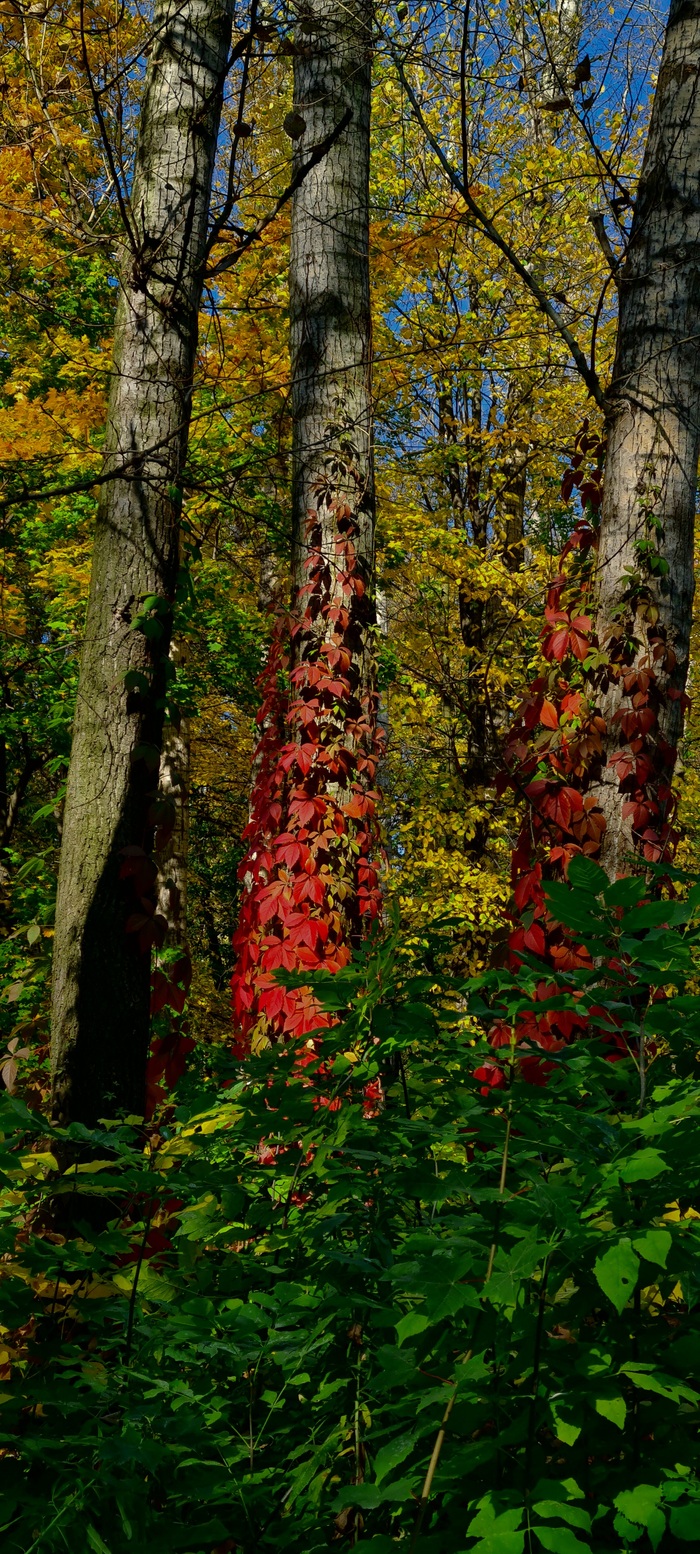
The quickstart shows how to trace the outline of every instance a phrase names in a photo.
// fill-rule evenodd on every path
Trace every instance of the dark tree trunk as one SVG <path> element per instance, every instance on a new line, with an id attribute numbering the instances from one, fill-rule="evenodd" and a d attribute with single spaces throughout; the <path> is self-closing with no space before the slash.
<path id="1" fill-rule="evenodd" d="M 128 239 L 124 243 L 107 422 L 107 460 L 112 469 L 126 471 L 101 488 L 66 804 L 57 907 L 52 1022 L 53 1105 L 56 1117 L 86 1121 L 121 1112 L 142 1113 L 149 1026 L 151 925 L 155 909 L 156 869 L 152 857 L 154 791 L 157 787 L 172 606 L 177 572 L 180 487 L 186 453 L 212 176 L 231 35 L 231 0 L 159 0 L 141 112 Z"/>

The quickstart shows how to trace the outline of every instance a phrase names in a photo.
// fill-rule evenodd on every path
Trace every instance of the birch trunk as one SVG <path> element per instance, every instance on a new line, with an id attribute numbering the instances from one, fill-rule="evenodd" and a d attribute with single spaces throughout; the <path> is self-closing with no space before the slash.
<path id="1" fill-rule="evenodd" d="M 657 619 L 676 656 L 676 666 L 663 676 L 660 733 L 670 748 L 665 782 L 669 782 L 682 725 L 681 693 L 687 677 L 693 591 L 693 542 L 700 431 L 700 0 L 672 0 L 626 262 L 620 277 L 619 327 L 614 375 L 608 399 L 608 437 L 599 556 L 599 637 L 614 659 L 620 660 L 632 642 L 637 664 L 649 653 L 649 631 Z M 612 878 L 622 869 L 633 845 L 630 827 L 622 818 L 623 801 L 614 767 L 605 767 L 597 796 L 607 818 L 602 859 Z M 608 757 L 625 744 L 614 718 L 623 701 L 618 683 L 611 683 L 601 705 L 608 725 Z M 667 575 L 661 575 L 656 557 L 669 565 Z"/>
<path id="2" fill-rule="evenodd" d="M 106 432 L 107 468 L 127 470 L 101 488 L 67 795 L 57 904 L 52 1021 L 53 1104 L 57 1118 L 93 1122 L 98 1116 L 142 1112 L 149 1029 L 150 921 L 155 911 L 156 870 L 152 860 L 152 801 L 157 784 L 171 615 L 178 562 L 179 490 L 186 453 L 212 176 L 231 35 L 231 0 L 158 0 L 145 86 L 130 207 L 131 240 L 124 244 Z M 159 601 L 142 630 L 134 627 L 148 595 Z"/>

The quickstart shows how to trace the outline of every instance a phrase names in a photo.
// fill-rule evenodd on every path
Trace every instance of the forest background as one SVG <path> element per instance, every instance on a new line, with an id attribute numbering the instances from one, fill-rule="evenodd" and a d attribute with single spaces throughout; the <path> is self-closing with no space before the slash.
<path id="1" fill-rule="evenodd" d="M 583 420 L 603 426 L 563 346 L 509 266 L 464 218 L 397 80 L 388 45 L 376 53 L 372 123 L 372 247 L 378 512 L 379 672 L 387 751 L 381 772 L 383 838 L 389 861 L 385 888 L 411 931 L 439 910 L 460 917 L 465 967 L 483 965 L 509 895 L 510 849 L 518 823 L 510 803 L 494 791 L 499 742 L 537 667 L 545 588 L 574 517 L 559 488 Z M 95 499 L 88 474 L 99 471 L 114 300 L 110 230 L 114 200 L 95 136 L 70 19 L 26 18 L 27 43 L 8 13 L 5 28 L 3 468 L 8 493 L 50 484 L 81 489 L 6 509 L 3 598 L 3 803 L 8 935 L 4 941 L 4 1035 L 46 1048 L 46 991 L 62 802 L 88 580 Z M 233 270 L 221 272 L 204 297 L 185 508 L 185 573 L 175 627 L 189 806 L 187 929 L 195 969 L 189 1016 L 198 1040 L 225 1039 L 229 1028 L 230 941 L 237 919 L 242 832 L 247 819 L 254 717 L 275 592 L 289 567 L 290 432 L 286 286 L 289 222 L 286 208 Z M 507 11 L 476 19 L 474 179 L 495 200 L 502 228 L 524 263 L 535 267 L 586 344 L 593 334 L 600 378 L 610 367 L 615 332 L 609 260 L 596 235 L 605 177 L 620 214 L 638 169 L 662 24 L 652 11 L 619 14 L 607 6 L 585 18 L 577 11 L 566 49 L 594 61 L 570 111 L 547 99 L 546 48 L 532 13 L 532 83 L 523 79 L 522 43 Z M 287 183 L 290 141 L 282 126 L 291 107 L 291 62 L 271 40 L 252 59 L 245 111 L 255 130 L 239 147 L 239 205 L 246 226 L 266 214 Z M 410 61 L 440 134 L 454 135 L 459 107 L 453 88 L 458 17 L 417 13 Z M 695 781 L 693 729 L 683 750 L 688 832 L 694 834 Z M 515 567 L 501 544 L 509 517 L 526 537 Z M 129 75 L 129 120 L 118 133 L 133 136 L 141 75 L 138 63 Z M 148 25 L 135 14 L 118 47 L 138 61 L 138 27 Z M 38 98 L 30 68 L 46 75 Z"/>
<path id="2" fill-rule="evenodd" d="M 544 611 L 561 552 L 587 509 L 566 471 L 598 464 L 604 415 L 536 294 L 545 293 L 603 384 L 615 355 L 617 271 L 626 246 L 666 19 L 653 5 L 583 4 L 389 7 L 377 13 L 372 96 L 370 204 L 377 516 L 377 628 L 384 943 L 323 995 L 346 1020 L 308 1090 L 258 1029 L 250 1081 L 230 1070 L 232 937 L 238 922 L 261 680 L 291 569 L 291 398 L 288 287 L 296 15 L 282 7 L 242 13 L 234 27 L 250 40 L 230 74 L 214 177 L 215 245 L 200 318 L 169 693 L 160 785 L 167 816 L 153 947 L 155 1041 L 161 1056 L 155 1132 L 97 1133 L 78 1166 L 96 1202 L 99 1170 L 113 1171 L 121 1210 L 108 1232 L 88 1206 L 76 1226 L 42 1218 L 54 1173 L 68 1171 L 47 1119 L 51 953 L 64 801 L 99 488 L 123 215 L 152 25 L 150 7 L 28 5 L 2 0 L 2 228 L 0 468 L 3 535 L 0 766 L 2 1073 L 25 1166 L 8 1165 L 7 1257 L 30 1302 L 8 1326 L 6 1365 L 27 1449 L 3 1436 L 12 1547 L 208 1549 L 356 1546 L 478 1550 L 480 1554 L 672 1547 L 692 1541 L 698 1498 L 695 1470 L 670 1425 L 657 1451 L 640 1409 L 652 1401 L 672 1421 L 696 1408 L 696 1393 L 678 1379 L 693 1347 L 651 1364 L 624 1332 L 630 1268 L 665 1267 L 673 1232 L 693 1231 L 696 1166 L 684 1130 L 698 1097 L 674 1092 L 672 1167 L 651 1160 L 643 1093 L 625 1108 L 597 1048 L 520 1101 L 510 1167 L 529 1181 L 528 1137 L 550 1130 L 571 1236 L 592 1194 L 598 1216 L 577 1251 L 587 1275 L 564 1279 L 551 1300 L 577 1302 L 552 1329 L 563 1354 L 580 1324 L 609 1344 L 581 1382 L 541 1382 L 545 1289 L 559 1235 L 518 1257 L 499 1265 L 498 1229 L 512 1121 L 488 1093 L 503 1079 L 490 1048 L 458 1124 L 442 1088 L 474 1069 L 475 1024 L 453 1015 L 469 984 L 473 1022 L 508 935 L 512 857 L 522 822 L 522 792 L 500 782 L 504 741 L 521 702 L 553 656 Z M 696 714 L 688 713 L 678 765 L 681 895 L 698 869 L 700 768 Z M 443 1443 L 432 1448 L 445 1363 L 458 1368 L 469 1422 L 444 1474 L 432 1536 L 424 1519 Z M 594 957 L 622 931 L 601 875 L 576 875 L 582 905 L 556 907 Z M 665 1292 L 648 1282 L 636 1296 L 635 1321 L 681 1323 L 694 1309 L 688 1252 Z M 494 1283 L 480 1358 L 451 1332 L 472 1310 L 463 1292 L 467 1256 Z M 653 981 L 680 991 L 676 1020 L 696 1011 L 692 930 Z M 322 1089 L 346 1064 L 357 1075 L 356 1179 L 345 1170 L 349 1126 Z M 469 192 L 487 208 L 523 275 L 474 220 L 444 165 L 461 163 L 468 123 Z M 329 1206 L 342 1203 L 352 1295 L 322 1261 Z M 373 1312 L 381 1338 L 390 1307 L 400 1330 L 380 1384 L 365 1382 Z M 449 1362 L 426 1349 L 409 1376 L 402 1346 L 447 1322 Z M 507 1417 L 520 1374 L 535 1380 L 521 1435 L 509 1455 Z M 59 1405 L 72 1419 L 57 1457 L 47 1452 L 41 1421 Z M 357 1057 L 366 1027 L 386 1032 L 389 1068 Z M 613 991 L 586 993 L 590 1020 L 627 1005 L 613 972 Z M 305 1139 L 304 1166 L 324 1182 L 322 1204 L 284 1161 Z M 391 1291 L 379 1298 L 370 1266 L 379 1224 L 393 1255 L 376 1253 Z M 238 1345 L 231 1405 L 221 1403 L 220 1355 Z M 504 971 L 498 997 L 534 998 L 526 960 L 520 983 Z M 425 1222 L 451 1247 L 439 1289 Z M 646 983 L 642 939 L 625 947 L 633 986 Z M 40 1243 L 17 1260 L 17 1226 L 27 1211 Z M 275 1101 L 286 1126 L 266 1156 L 265 1116 Z M 628 1133 L 604 1134 L 618 1166 L 611 1179 L 597 1140 L 625 1114 Z M 288 1333 L 282 1362 L 251 1308 Z M 173 1052 L 188 1058 L 179 1114 L 165 1092 L 182 1067 Z M 407 1119 L 371 1104 L 402 1085 Z M 187 1456 L 195 1439 L 215 1440 L 220 1465 Z M 230 1096 L 203 1114 L 203 1094 L 221 1076 Z M 244 1532 L 229 1479 L 245 1465 Z M 499 1334 L 518 1312 L 508 1362 L 499 1357 Z M 259 1240 L 271 1190 L 278 1236 Z M 593 1468 L 591 1429 L 613 1432 Z M 458 1222 L 466 1202 L 473 1216 L 468 1250 Z M 102 1313 L 76 1317 L 77 1290 Z M 577 1129 L 586 1163 L 565 1153 Z M 463 1139 L 478 1126 L 484 1159 Z M 241 1133 L 232 1155 L 225 1138 L 233 1120 Z M 317 1421 L 306 1436 L 307 1386 Z M 318 1302 L 324 1327 L 303 1326 Z M 342 1329 L 342 1361 L 326 1347 Z M 235 1342 L 225 1325 L 248 1313 Z M 535 1418 L 541 1384 L 549 1423 Z M 598 1315 L 601 1289 L 615 1314 Z M 416 1397 L 427 1424 L 413 1429 Z M 655 1177 L 674 1168 L 673 1190 Z"/>

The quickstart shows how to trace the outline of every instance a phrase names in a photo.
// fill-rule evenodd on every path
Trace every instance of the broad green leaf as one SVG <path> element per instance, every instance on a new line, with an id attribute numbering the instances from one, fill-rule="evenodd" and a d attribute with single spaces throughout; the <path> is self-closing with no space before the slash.
<path id="1" fill-rule="evenodd" d="M 469 1525 L 467 1530 L 470 1536 L 481 1536 L 469 1554 L 523 1554 L 525 1541 L 525 1533 L 518 1531 L 523 1517 L 523 1507 L 517 1508 L 497 1514 L 490 1499 L 482 1502 L 477 1514 Z"/>
<path id="2" fill-rule="evenodd" d="M 568 871 L 568 878 L 572 886 L 593 895 L 598 896 L 608 887 L 608 877 L 605 871 L 601 866 L 582 854 L 577 854 L 570 861 Z"/>
<path id="3" fill-rule="evenodd" d="M 636 1252 L 647 1261 L 665 1269 L 668 1253 L 672 1246 L 672 1237 L 670 1232 L 662 1229 L 651 1229 L 640 1236 L 633 1238 L 632 1244 Z"/>
<path id="4" fill-rule="evenodd" d="M 647 892 L 648 888 L 645 881 L 633 876 L 628 876 L 605 886 L 604 895 L 606 905 L 617 907 L 632 908 Z"/>
<path id="5" fill-rule="evenodd" d="M 544 893 L 552 916 L 563 925 L 581 933 L 597 935 L 601 929 L 600 915 L 592 910 L 593 903 L 589 899 L 578 897 L 575 892 L 558 882 L 547 882 L 544 887 Z"/>
<path id="6" fill-rule="evenodd" d="M 378 1485 L 396 1466 L 404 1461 L 411 1451 L 416 1441 L 416 1432 L 399 1435 L 378 1451 L 375 1462 L 375 1480 Z"/>
<path id="7" fill-rule="evenodd" d="M 523 1532 L 502 1530 L 497 1527 L 476 1542 L 470 1550 L 468 1554 L 524 1554 L 525 1542 L 525 1536 Z"/>
<path id="8" fill-rule="evenodd" d="M 700 1016 L 700 997 L 696 995 L 689 996 L 683 995 L 652 1005 L 647 1011 L 645 1018 L 645 1028 L 651 1034 L 669 1035 L 687 1026 L 690 1017 L 697 1020 Z"/>
<path id="9" fill-rule="evenodd" d="M 589 1531 L 591 1524 L 590 1515 L 582 1508 L 571 1504 L 567 1501 L 547 1500 L 537 1501 L 533 1506 L 534 1513 L 545 1518 L 560 1518 L 574 1527 Z"/>
<path id="10" fill-rule="evenodd" d="M 424 1331 L 430 1324 L 430 1318 L 421 1311 L 410 1311 L 402 1317 L 396 1325 L 399 1347 L 409 1337 L 414 1336 Z"/>
<path id="11" fill-rule="evenodd" d="M 663 1372 L 657 1372 L 643 1363 L 629 1361 L 620 1366 L 620 1374 L 626 1375 L 639 1389 L 652 1392 L 673 1402 L 687 1401 L 696 1406 L 700 1400 L 696 1391 Z"/>
<path id="12" fill-rule="evenodd" d="M 659 1505 L 663 1492 L 662 1487 L 642 1484 L 631 1490 L 623 1491 L 615 1497 L 614 1504 L 628 1522 L 645 1528 L 652 1546 L 656 1550 L 664 1534 L 666 1526 L 665 1516 Z"/>
<path id="13" fill-rule="evenodd" d="M 535 1525 L 532 1529 L 537 1536 L 543 1548 L 555 1554 L 581 1554 L 581 1551 L 589 1551 L 590 1545 L 578 1538 L 574 1532 L 568 1527 L 552 1528 Z"/>
<path id="14" fill-rule="evenodd" d="M 623 1430 L 626 1418 L 627 1407 L 623 1396 L 616 1397 L 604 1397 L 596 1398 L 595 1403 L 596 1412 L 618 1428 Z"/>
<path id="15" fill-rule="evenodd" d="M 627 936 L 666 925 L 673 926 L 686 922 L 689 915 L 687 903 L 664 901 L 652 901 L 625 914 L 622 923 L 624 935 Z"/>
<path id="16" fill-rule="evenodd" d="M 624 1541 L 623 1547 L 626 1549 L 628 1543 L 636 1542 L 643 1537 L 644 1530 L 642 1527 L 631 1522 L 619 1511 L 614 1519 L 614 1526 L 615 1530 Z"/>
<path id="17" fill-rule="evenodd" d="M 623 1238 L 617 1245 L 610 1247 L 604 1255 L 596 1260 L 594 1272 L 597 1281 L 604 1294 L 609 1298 L 620 1314 L 631 1297 L 637 1282 L 639 1267 L 639 1259 L 633 1249 L 629 1239 Z"/>
<path id="18" fill-rule="evenodd" d="M 138 1298 L 151 1301 L 169 1303 L 173 1301 L 177 1292 L 175 1287 L 163 1276 L 142 1265 L 137 1278 L 135 1264 L 132 1272 L 115 1274 L 113 1281 L 115 1285 L 126 1293 L 131 1294 L 135 1281 Z"/>
<path id="19" fill-rule="evenodd" d="M 496 1256 L 492 1277 L 484 1291 L 485 1298 L 495 1305 L 511 1306 L 516 1304 L 519 1291 L 524 1281 L 530 1278 L 546 1257 L 548 1248 L 532 1236 L 527 1236 L 511 1250 L 500 1249 Z"/>
<path id="20" fill-rule="evenodd" d="M 697 1543 L 698 1539 L 700 1523 L 700 1506 L 697 1502 L 693 1504 L 673 1507 L 670 1512 L 670 1529 L 674 1536 L 683 1541 Z"/>
<path id="21" fill-rule="evenodd" d="M 665 1160 L 658 1150 L 652 1147 L 646 1147 L 633 1155 L 619 1167 L 619 1173 L 622 1180 L 629 1183 L 654 1179 L 669 1168 Z"/>
<path id="22" fill-rule="evenodd" d="M 573 1445 L 581 1434 L 581 1426 L 563 1417 L 559 1401 L 554 1401 L 550 1404 L 553 1417 L 556 1436 L 563 1444 Z"/>

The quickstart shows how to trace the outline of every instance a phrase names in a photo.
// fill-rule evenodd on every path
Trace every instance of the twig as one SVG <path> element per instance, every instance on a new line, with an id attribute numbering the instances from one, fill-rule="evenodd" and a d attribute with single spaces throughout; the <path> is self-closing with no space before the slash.
<path id="1" fill-rule="evenodd" d="M 234 251 L 226 255 L 214 266 L 205 272 L 205 279 L 210 280 L 222 273 L 235 264 L 246 250 L 261 236 L 263 232 L 272 222 L 302 184 L 310 171 L 320 163 L 352 120 L 352 110 L 347 108 L 336 126 L 313 150 L 308 159 L 298 170 L 269 213 L 258 221 L 253 229 L 243 237 Z"/>
<path id="2" fill-rule="evenodd" d="M 539 308 L 550 321 L 566 344 L 577 369 L 591 396 L 602 409 L 606 407 L 606 398 L 598 377 L 572 333 L 528 267 L 518 256 L 507 240 L 481 208 L 466 185 L 448 159 L 438 141 L 429 128 L 415 93 L 405 74 L 401 60 L 392 52 L 395 66 L 421 129 L 453 187 L 460 195 L 482 232 L 502 254 L 531 293 Z"/>

